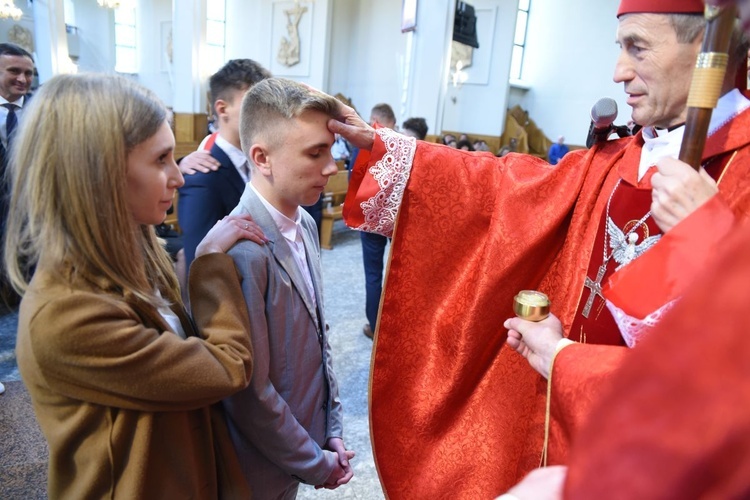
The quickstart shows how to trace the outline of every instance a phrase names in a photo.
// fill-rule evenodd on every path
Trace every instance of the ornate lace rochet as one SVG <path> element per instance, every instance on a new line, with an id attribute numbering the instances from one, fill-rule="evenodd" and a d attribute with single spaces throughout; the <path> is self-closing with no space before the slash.
<path id="1" fill-rule="evenodd" d="M 374 196 L 360 204 L 364 217 L 364 223 L 358 229 L 391 237 L 410 173 L 416 149 L 416 139 L 398 134 L 390 129 L 383 128 L 376 131 L 385 145 L 386 152 L 381 159 L 368 170 L 378 184 L 380 189 Z"/>
<path id="2" fill-rule="evenodd" d="M 657 324 L 661 321 L 665 314 L 672 309 L 679 299 L 674 299 L 642 319 L 635 318 L 628 315 L 607 299 L 606 304 L 612 315 L 618 327 L 623 338 L 628 346 L 632 348 Z"/>

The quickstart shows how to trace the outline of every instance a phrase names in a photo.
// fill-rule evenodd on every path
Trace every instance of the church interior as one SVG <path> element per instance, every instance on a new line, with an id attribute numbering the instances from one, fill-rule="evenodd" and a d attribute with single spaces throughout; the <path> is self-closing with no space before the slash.
<path id="1" fill-rule="evenodd" d="M 409 117 L 425 117 L 431 139 L 449 132 L 485 139 L 494 153 L 514 135 L 522 143 L 525 124 L 507 116 L 515 114 L 532 120 L 542 134 L 553 141 L 563 135 L 571 145 L 584 145 L 591 107 L 601 97 L 611 97 L 620 104 L 622 124 L 628 121 L 622 88 L 611 81 L 615 57 L 616 1 L 579 0 L 572 6 L 551 0 L 476 0 L 469 3 L 473 9 L 474 47 L 453 40 L 461 27 L 455 0 L 417 1 L 387 0 L 375 3 L 364 0 L 305 0 L 284 2 L 268 0 L 134 0 L 126 1 L 66 0 L 32 1 L 22 0 L 14 2 L 22 17 L 0 19 L 0 40 L 14 40 L 32 50 L 38 73 L 38 84 L 61 72 L 119 72 L 127 74 L 154 91 L 175 112 L 175 135 L 184 152 L 204 137 L 208 115 L 207 78 L 228 59 L 251 58 L 276 75 L 298 80 L 330 93 L 347 96 L 362 115 L 379 102 L 391 104 L 399 124 Z M 281 55 L 294 43 L 297 48 L 294 57 Z M 542 143 L 532 152 L 544 155 Z M 299 18 L 288 17 L 291 10 L 299 11 Z M 118 9 L 107 8 L 106 4 L 121 5 Z"/>
<path id="2" fill-rule="evenodd" d="M 344 95 L 367 121 L 369 110 L 377 103 L 391 104 L 398 124 L 411 117 L 425 117 L 429 141 L 438 142 L 444 134 L 465 134 L 473 140 L 484 140 L 493 154 L 513 141 L 518 151 L 545 157 L 551 144 L 561 135 L 572 148 L 585 146 L 592 105 L 603 97 L 612 97 L 621 109 L 616 124 L 625 124 L 630 119 L 622 87 L 611 80 L 618 49 L 615 40 L 617 0 L 468 0 L 474 16 L 462 21 L 455 0 L 148 0 L 13 0 L 0 3 L 0 41 L 18 44 L 34 55 L 36 88 L 61 72 L 118 72 L 153 90 L 172 111 L 177 157 L 193 152 L 207 133 L 211 115 L 207 80 L 229 59 L 252 58 L 275 75 L 303 82 L 333 95 Z M 332 492 L 305 487 L 300 490 L 299 498 L 383 499 L 369 441 L 367 390 L 372 341 L 362 335 L 364 288 L 359 237 L 334 216 L 331 249 L 322 251 L 322 263 L 335 359 L 344 401 L 347 440 L 357 452 L 351 486 Z M 11 310 L 0 316 L 0 380 L 8 389 L 0 398 L 0 498 L 45 498 L 45 447 L 19 376 L 13 354 L 17 312 Z M 462 43 L 454 40 L 464 21 L 469 34 Z M 86 110 L 80 110 L 80 120 L 86 120 Z"/>

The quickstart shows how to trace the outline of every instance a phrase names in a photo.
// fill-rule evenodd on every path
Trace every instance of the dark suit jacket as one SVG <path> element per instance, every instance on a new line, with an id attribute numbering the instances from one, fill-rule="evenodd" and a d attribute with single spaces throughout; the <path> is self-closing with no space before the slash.
<path id="1" fill-rule="evenodd" d="M 245 184 L 236 168 L 226 153 L 218 145 L 214 144 L 210 151 L 211 156 L 217 159 L 221 164 L 218 170 L 207 173 L 197 173 L 190 175 L 185 175 L 185 183 L 179 190 L 178 217 L 180 227 L 183 233 L 184 250 L 187 270 L 194 259 L 196 247 L 218 220 L 229 214 L 238 204 L 244 189 Z"/>
<path id="2" fill-rule="evenodd" d="M 4 238 L 6 225 L 9 212 L 10 192 L 9 176 L 7 171 L 9 162 L 10 151 L 0 141 L 0 238 Z M 4 267 L 0 268 L 0 300 L 10 305 L 16 305 L 20 298 L 10 285 Z M 24 107 L 27 107 L 33 94 L 29 93 L 24 97 Z M 0 262 L 4 259 L 4 252 L 3 245 L 0 245 Z M 18 126 L 17 126 L 13 135 L 17 134 Z M 0 126 L 5 127 L 5 123 L 1 123 Z M 33 270 L 29 270 L 29 274 L 33 274 Z M 22 119 L 22 113 L 18 120 Z"/>
<path id="3" fill-rule="evenodd" d="M 0 222 L 4 236 L 5 223 L 8 215 L 8 210 L 10 194 L 10 187 L 7 180 L 8 178 L 6 172 L 9 160 L 10 153 L 9 148 L 6 148 L 0 141 Z M 23 107 L 27 107 L 33 94 L 28 93 L 24 98 Z M 17 126 L 13 135 L 17 132 L 19 126 Z M 5 127 L 5 123 L 1 123 L 0 126 Z M 23 115 L 19 114 L 19 121 Z"/>

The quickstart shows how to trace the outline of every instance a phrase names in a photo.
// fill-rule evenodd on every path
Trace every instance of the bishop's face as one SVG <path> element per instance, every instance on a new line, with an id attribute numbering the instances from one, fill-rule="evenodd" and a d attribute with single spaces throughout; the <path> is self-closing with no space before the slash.
<path id="1" fill-rule="evenodd" d="M 627 102 L 632 108 L 632 119 L 641 126 L 671 127 L 685 122 L 687 113 L 687 101 L 694 65 L 700 49 L 701 37 L 690 43 L 680 43 L 667 15 L 659 14 L 629 14 L 621 16 L 617 33 L 617 42 L 621 49 L 615 70 L 614 79 L 615 83 L 623 83 L 625 91 L 628 95 Z"/>

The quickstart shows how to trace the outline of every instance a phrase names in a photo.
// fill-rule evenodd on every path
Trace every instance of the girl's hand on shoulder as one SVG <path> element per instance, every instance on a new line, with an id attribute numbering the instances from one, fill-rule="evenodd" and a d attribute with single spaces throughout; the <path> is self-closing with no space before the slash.
<path id="1" fill-rule="evenodd" d="M 217 222 L 198 245 L 196 249 L 196 258 L 209 253 L 225 253 L 236 243 L 240 240 L 245 239 L 250 240 L 261 245 L 268 241 L 260 227 L 255 223 L 249 214 L 227 216 Z"/>

